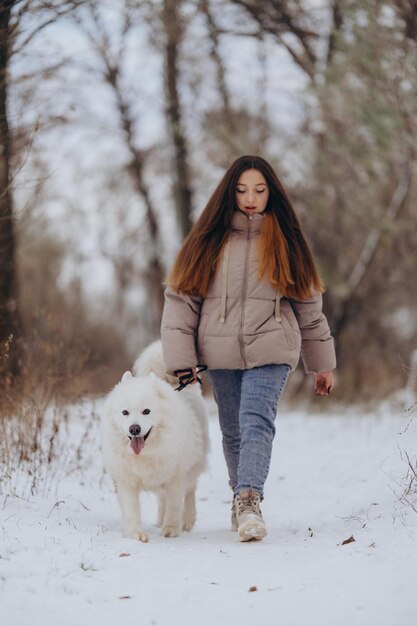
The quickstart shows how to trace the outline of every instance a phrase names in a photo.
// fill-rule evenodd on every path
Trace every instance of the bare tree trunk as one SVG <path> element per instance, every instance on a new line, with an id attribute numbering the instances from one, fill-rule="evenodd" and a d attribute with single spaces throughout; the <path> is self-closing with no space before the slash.
<path id="1" fill-rule="evenodd" d="M 14 4 L 14 0 L 2 1 L 0 11 L 0 373 L 4 375 L 11 374 L 15 376 L 18 372 L 18 359 L 17 340 L 20 335 L 20 327 L 17 303 L 16 261 L 15 256 L 16 241 L 14 225 L 13 202 L 10 184 L 11 177 L 10 170 L 10 134 L 7 115 L 8 76 L 8 64 L 10 52 L 10 20 L 11 10 Z"/>
<path id="2" fill-rule="evenodd" d="M 228 127 L 233 131 L 234 130 L 234 126 L 230 101 L 230 96 L 226 81 L 226 75 L 225 68 L 219 49 L 219 32 L 213 15 L 211 9 L 209 0 L 200 0 L 199 5 L 199 9 L 205 17 L 211 45 L 210 52 L 210 56 L 214 63 L 216 68 L 216 80 L 218 93 L 220 94 L 222 100 L 222 104 Z"/>
<path id="3" fill-rule="evenodd" d="M 183 237 L 187 235 L 192 225 L 192 194 L 189 168 L 188 163 L 188 152 L 186 136 L 183 122 L 182 109 L 178 91 L 179 71 L 178 50 L 183 37 L 184 29 L 180 13 L 182 3 L 177 0 L 164 0 L 162 12 L 162 20 L 165 32 L 165 72 L 166 112 L 174 150 L 174 195 L 177 217 Z"/>
<path id="4" fill-rule="evenodd" d="M 331 30 L 329 35 L 327 55 L 326 62 L 326 67 L 330 66 L 336 48 L 337 42 L 337 37 L 342 27 L 343 23 L 343 17 L 340 0 L 333 0 L 332 11 L 332 25 Z"/>
<path id="5" fill-rule="evenodd" d="M 375 226 L 369 233 L 356 263 L 351 272 L 347 282 L 348 293 L 341 303 L 340 303 L 333 322 L 333 333 L 336 338 L 350 319 L 353 314 L 357 304 L 356 300 L 358 290 L 369 270 L 373 259 L 377 251 L 382 235 L 382 227 L 376 228 Z M 411 185 L 411 172 L 409 163 L 405 162 L 400 179 L 396 186 L 395 190 L 385 213 L 385 218 L 390 222 L 394 222 L 406 199 Z"/>
<path id="6" fill-rule="evenodd" d="M 259 69 L 258 85 L 257 89 L 259 94 L 259 140 L 261 145 L 266 145 L 269 137 L 270 131 L 267 121 L 268 120 L 267 97 L 268 85 L 267 56 L 263 31 L 260 27 L 258 36 L 257 55 L 260 71 Z"/>
<path id="7" fill-rule="evenodd" d="M 413 40 L 417 40 L 417 4 L 416 0 L 394 0 L 394 5 L 396 8 L 398 13 L 404 21 L 405 29 L 405 34 L 409 39 Z"/>
<path id="8" fill-rule="evenodd" d="M 117 74 L 108 74 L 107 79 L 115 91 L 119 113 L 131 158 L 129 169 L 136 191 L 144 200 L 146 211 L 146 218 L 150 235 L 149 258 L 145 279 L 147 292 L 149 294 L 153 335 L 158 336 L 164 301 L 163 292 L 164 269 L 161 262 L 160 237 L 160 232 L 155 210 L 151 199 L 148 187 L 145 181 L 143 172 L 144 166 L 144 158 L 141 152 L 135 145 L 133 137 L 133 120 L 127 103 L 125 102 L 117 81 Z"/>
<path id="9" fill-rule="evenodd" d="M 110 56 L 110 46 L 108 36 L 100 18 L 98 3 L 91 3 L 91 15 L 95 24 L 95 33 L 90 38 L 105 66 L 104 78 L 113 91 L 116 99 L 118 112 L 130 157 L 128 168 L 135 190 L 142 198 L 145 204 L 146 218 L 149 234 L 147 268 L 144 277 L 146 291 L 149 299 L 149 313 L 148 318 L 152 335 L 158 337 L 160 330 L 160 324 L 164 302 L 163 289 L 163 283 L 165 276 L 164 268 L 161 262 L 161 239 L 157 216 L 144 175 L 145 155 L 135 144 L 134 135 L 134 121 L 129 104 L 124 94 L 119 81 L 121 59 L 123 54 L 123 42 L 118 54 L 113 61 Z M 125 12 L 125 28 L 124 35 L 126 36 L 131 23 L 128 12 Z"/>

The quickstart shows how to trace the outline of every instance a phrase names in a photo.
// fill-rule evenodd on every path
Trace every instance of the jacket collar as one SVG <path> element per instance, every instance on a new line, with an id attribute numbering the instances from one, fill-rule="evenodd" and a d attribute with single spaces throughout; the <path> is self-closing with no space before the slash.
<path id="1" fill-rule="evenodd" d="M 259 232 L 265 215 L 264 213 L 256 213 L 250 216 L 246 215 L 247 214 L 242 211 L 238 209 L 233 212 L 232 219 L 232 229 L 236 231 L 240 231 L 247 232 L 251 223 L 252 223 L 252 232 Z"/>

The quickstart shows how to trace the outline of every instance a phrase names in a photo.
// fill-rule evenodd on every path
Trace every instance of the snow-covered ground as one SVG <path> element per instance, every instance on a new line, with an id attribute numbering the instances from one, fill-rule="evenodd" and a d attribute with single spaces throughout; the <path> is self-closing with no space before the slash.
<path id="1" fill-rule="evenodd" d="M 263 508 L 269 534 L 263 542 L 241 544 L 229 528 L 230 498 L 214 406 L 208 402 L 212 447 L 209 472 L 200 480 L 198 494 L 198 520 L 194 531 L 175 539 L 163 539 L 154 525 L 156 502 L 151 494 L 142 497 L 144 528 L 151 534 L 148 545 L 122 538 L 120 514 L 110 480 L 102 472 L 98 438 L 91 436 L 89 465 L 55 482 L 52 475 L 50 493 L 22 498 L 1 496 L 0 508 L 0 622 L 5 626 L 67 626 L 136 624 L 140 626 L 250 625 L 257 624 L 292 626 L 414 626 L 417 622 L 416 582 L 417 578 L 417 513 L 397 502 L 401 489 L 395 484 L 407 470 L 400 451 L 416 456 L 416 422 L 403 412 L 383 410 L 367 415 L 351 409 L 342 413 L 313 415 L 281 409 Z M 352 535 L 356 541 L 342 545 Z"/>

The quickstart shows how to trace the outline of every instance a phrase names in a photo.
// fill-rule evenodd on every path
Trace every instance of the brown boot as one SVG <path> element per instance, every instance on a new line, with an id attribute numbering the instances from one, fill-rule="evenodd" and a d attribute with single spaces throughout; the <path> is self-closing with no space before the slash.
<path id="1" fill-rule="evenodd" d="M 234 531 L 238 531 L 238 526 L 236 512 L 236 508 L 235 499 L 233 499 L 231 510 L 231 530 Z"/>
<path id="2" fill-rule="evenodd" d="M 243 542 L 254 540 L 260 541 L 266 536 L 267 532 L 260 508 L 261 495 L 256 491 L 250 490 L 241 492 L 235 496 L 234 501 L 238 528 L 239 540 Z"/>

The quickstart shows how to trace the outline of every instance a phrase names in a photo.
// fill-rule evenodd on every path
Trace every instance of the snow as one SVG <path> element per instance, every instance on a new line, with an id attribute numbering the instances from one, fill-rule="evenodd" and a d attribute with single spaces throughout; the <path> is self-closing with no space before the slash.
<path id="1" fill-rule="evenodd" d="M 161 626 L 281 624 L 285 626 L 326 625 L 406 626 L 417 623 L 417 604 L 415 598 L 417 513 L 397 500 L 405 471 L 403 449 L 412 457 L 415 448 L 416 422 L 409 414 L 385 408 L 367 414 L 353 408 L 318 414 L 281 408 L 277 421 L 277 434 L 262 508 L 269 533 L 263 542 L 241 544 L 230 528 L 230 497 L 214 405 L 209 401 L 211 444 L 210 469 L 200 480 L 198 492 L 198 520 L 194 530 L 175 539 L 163 539 L 154 525 L 157 504 L 151 493 L 141 498 L 144 527 L 151 535 L 148 545 L 122 538 L 120 513 L 110 480 L 102 471 L 96 424 L 88 441 L 89 453 L 81 466 L 59 480 L 54 493 L 21 497 L 4 494 L 0 500 L 0 622 L 8 626 L 32 626 L 101 624 L 105 626 L 126 623 Z M 77 424 L 73 432 L 80 435 L 83 425 Z M 341 544 L 353 534 L 355 542 Z"/>

